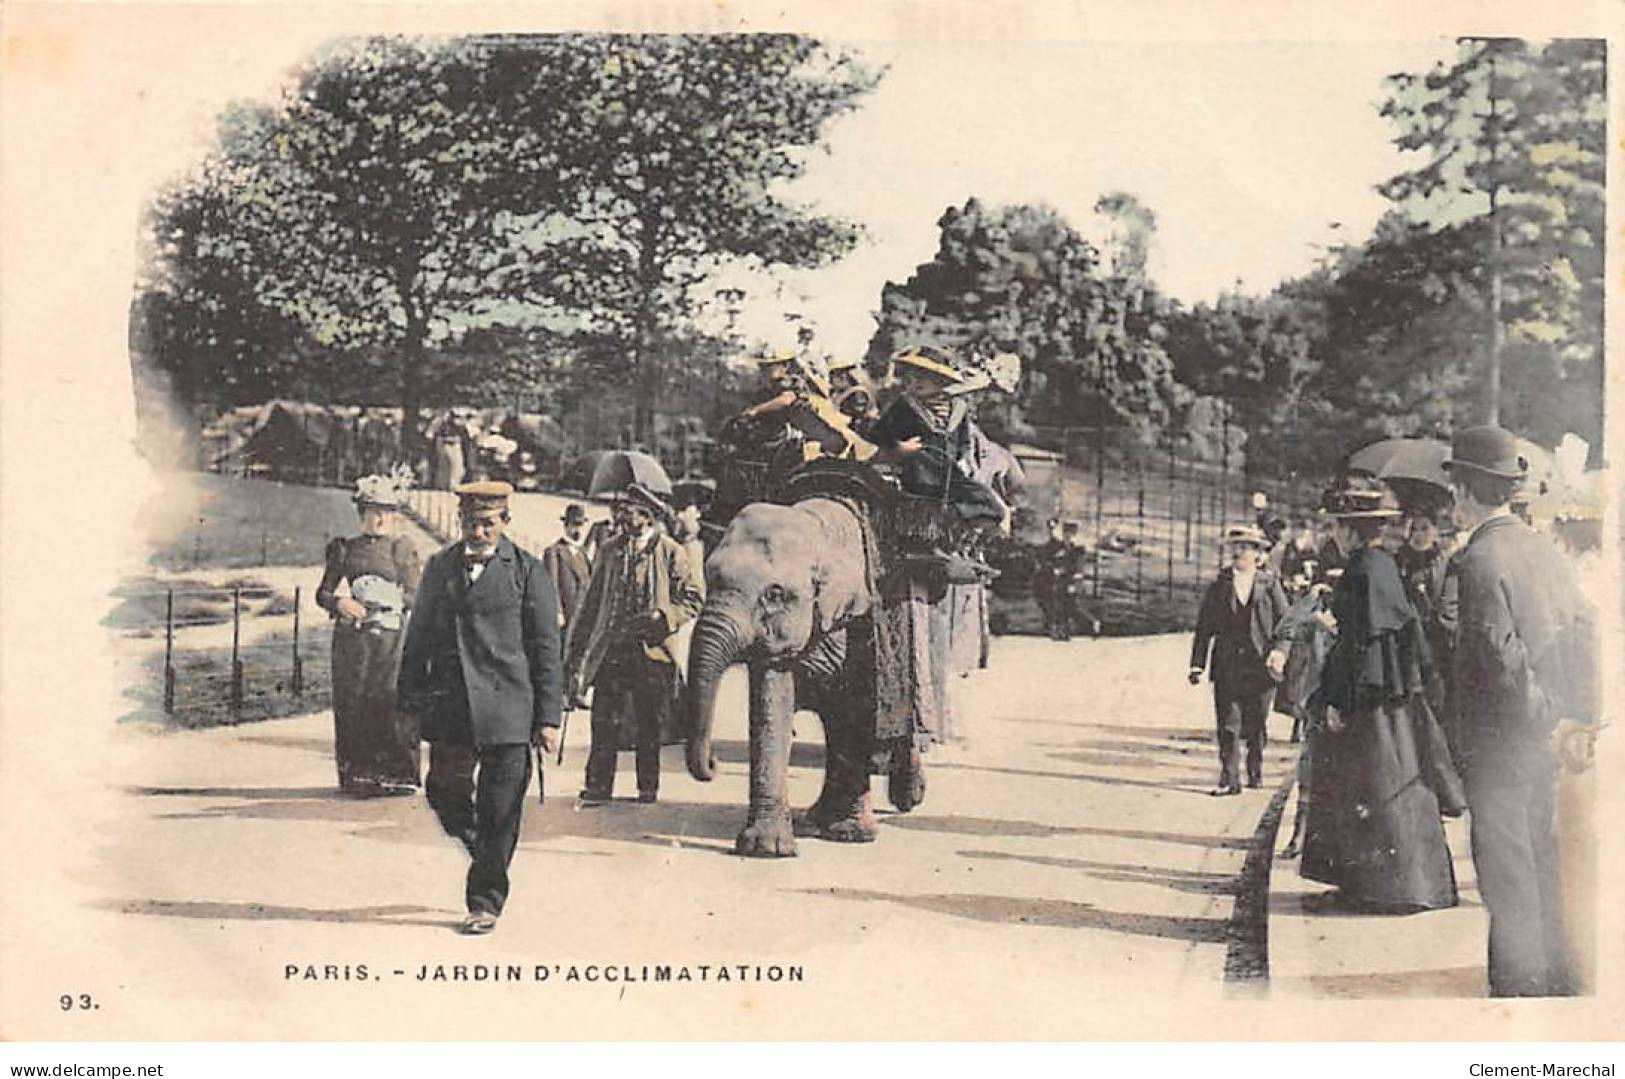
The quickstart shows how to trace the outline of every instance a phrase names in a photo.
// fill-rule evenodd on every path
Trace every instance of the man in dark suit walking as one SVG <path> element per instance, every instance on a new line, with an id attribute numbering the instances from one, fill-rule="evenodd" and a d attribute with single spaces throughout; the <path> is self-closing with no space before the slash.
<path id="1" fill-rule="evenodd" d="M 465 933 L 482 934 L 493 930 L 509 893 L 508 869 L 518 841 L 523 804 L 531 773 L 530 746 L 555 751 L 561 718 L 562 678 L 558 601 L 539 560 L 504 537 L 511 485 L 489 480 L 458 487 L 463 538 L 433 555 L 426 563 L 405 639 L 398 683 L 399 706 L 419 717 L 422 738 L 431 745 L 426 795 L 444 830 L 465 845 L 472 857 L 465 892 L 468 915 L 462 927 Z"/>
<path id="2" fill-rule="evenodd" d="M 1258 789 L 1262 784 L 1262 753 L 1275 682 L 1266 664 L 1277 624 L 1289 606 L 1282 585 L 1273 572 L 1259 563 L 1267 542 L 1262 530 L 1244 524 L 1227 529 L 1224 542 L 1232 551 L 1232 565 L 1224 569 L 1206 592 L 1199 607 L 1188 680 L 1196 686 L 1209 663 L 1215 706 L 1220 775 L 1214 796 L 1240 794 L 1240 742 L 1246 742 L 1247 786 Z"/>
<path id="3" fill-rule="evenodd" d="M 1577 988 L 1561 915 L 1557 846 L 1554 823 L 1557 763 L 1554 742 L 1587 733 L 1597 709 L 1592 614 L 1561 554 L 1514 515 L 1509 505 L 1528 468 L 1511 433 L 1496 427 L 1476 427 L 1457 433 L 1447 465 L 1456 496 L 1455 523 L 1470 536 L 1447 570 L 1456 583 L 1456 637 L 1452 663 L 1450 710 L 1471 817 L 1471 846 L 1480 892 L 1489 917 L 1488 969 L 1492 996 L 1571 996 Z"/>
<path id="4" fill-rule="evenodd" d="M 542 553 L 542 564 L 552 582 L 559 600 L 561 629 L 565 635 L 580 606 L 590 579 L 592 566 L 584 544 L 586 528 L 586 513 L 580 504 L 569 504 L 563 516 L 564 535 Z"/>

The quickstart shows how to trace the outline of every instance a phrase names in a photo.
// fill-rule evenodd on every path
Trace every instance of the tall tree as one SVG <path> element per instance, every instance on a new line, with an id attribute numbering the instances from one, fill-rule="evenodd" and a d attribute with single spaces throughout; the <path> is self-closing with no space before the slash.
<path id="1" fill-rule="evenodd" d="M 818 266 L 847 252 L 858 238 L 859 226 L 787 200 L 784 189 L 805 172 L 809 153 L 823 145 L 831 121 L 855 108 L 881 77 L 851 54 L 797 34 L 732 36 L 593 36 L 526 45 L 536 78 L 563 83 L 572 106 L 563 124 L 538 88 L 523 97 L 542 111 L 520 119 L 535 141 L 555 143 L 567 165 L 568 201 L 555 205 L 548 190 L 532 209 L 539 236 L 563 271 L 539 279 L 543 294 L 580 312 L 587 332 L 614 343 L 635 395 L 635 428 L 641 438 L 650 432 L 653 402 L 678 372 L 662 353 L 696 339 L 695 319 L 713 274 L 729 262 L 762 268 Z"/>
<path id="2" fill-rule="evenodd" d="M 143 234 L 146 255 L 132 306 L 131 345 L 138 378 L 162 377 L 179 402 L 235 405 L 260 402 L 291 391 L 301 381 L 308 342 L 298 322 L 259 293 L 263 268 L 245 220 L 250 212 L 236 197 L 236 181 L 222 161 L 205 163 L 184 179 L 160 192 L 149 208 Z"/>
<path id="3" fill-rule="evenodd" d="M 1025 424 L 1129 433 L 1133 440 L 1147 445 L 1186 425 L 1196 396 L 1175 379 L 1173 363 L 1159 341 L 1165 332 L 1161 302 L 1141 282 L 1105 273 L 1097 250 L 1051 208 L 1028 206 L 990 207 L 975 198 L 942 214 L 938 252 L 905 282 L 885 285 L 878 324 L 867 357 L 877 371 L 897 349 L 913 343 L 934 343 L 960 354 L 1015 351 L 1026 363 L 1021 388 L 1008 417 L 992 417 L 995 425 L 1020 430 Z"/>
<path id="4" fill-rule="evenodd" d="M 1508 395 L 1508 385 L 1526 389 L 1531 371 L 1505 374 L 1505 358 L 1516 355 L 1529 364 L 1600 385 L 1600 298 L 1606 103 L 1604 42 L 1561 41 L 1542 44 L 1513 39 L 1462 38 L 1455 59 L 1423 75 L 1401 73 L 1386 80 L 1391 94 L 1381 111 L 1396 124 L 1398 146 L 1426 154 L 1424 165 L 1390 179 L 1381 190 L 1417 224 L 1458 241 L 1478 244 L 1486 315 L 1483 416 L 1497 422 L 1507 413 L 1529 420 L 1527 401 Z"/>
<path id="5" fill-rule="evenodd" d="M 424 402 L 431 348 L 494 313 L 515 322 L 524 318 L 505 295 L 505 279 L 520 267 L 520 253 L 512 242 L 514 204 L 522 189 L 527 206 L 535 206 L 557 173 L 557 161 L 547 146 L 527 144 L 519 157 L 509 113 L 514 87 L 478 39 L 426 44 L 395 37 L 341 43 L 315 59 L 275 107 L 241 111 L 224 141 L 224 157 L 238 177 L 238 202 L 254 211 L 246 225 L 266 272 L 258 283 L 261 296 L 297 317 L 329 355 L 362 352 L 394 356 L 409 448 L 418 442 L 417 409 Z"/>

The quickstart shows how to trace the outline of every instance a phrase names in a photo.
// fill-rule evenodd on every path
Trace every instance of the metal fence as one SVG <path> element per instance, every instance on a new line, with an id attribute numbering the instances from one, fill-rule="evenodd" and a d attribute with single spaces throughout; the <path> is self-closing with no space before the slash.
<path id="1" fill-rule="evenodd" d="M 161 674 L 161 696 L 153 701 L 171 721 L 183 726 L 211 726 L 291 714 L 324 705 L 331 692 L 328 650 L 330 627 L 306 625 L 303 587 L 294 587 L 292 597 L 269 587 L 241 586 L 226 588 L 177 588 L 126 594 L 123 602 L 152 611 L 150 624 L 126 623 L 124 628 L 139 636 L 163 634 L 163 651 L 148 662 Z M 209 627 L 230 627 L 230 643 L 196 640 Z"/>

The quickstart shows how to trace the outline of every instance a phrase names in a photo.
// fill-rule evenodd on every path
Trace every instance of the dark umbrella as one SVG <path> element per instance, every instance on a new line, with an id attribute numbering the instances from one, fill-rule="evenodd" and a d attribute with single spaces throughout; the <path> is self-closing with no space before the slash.
<path id="1" fill-rule="evenodd" d="M 1434 439 L 1386 439 L 1363 448 L 1350 455 L 1345 466 L 1347 471 L 1362 473 L 1386 480 L 1408 480 L 1428 483 L 1448 491 L 1450 487 L 1449 477 L 1443 466 L 1450 455 L 1450 444 Z"/>
<path id="2" fill-rule="evenodd" d="M 1452 499 L 1449 476 L 1443 465 L 1450 455 L 1450 446 L 1438 439 L 1386 439 L 1365 447 L 1350 455 L 1345 464 L 1345 471 L 1370 475 L 1385 480 L 1407 512 L 1423 511 L 1431 513 L 1448 506 Z"/>
<path id="3" fill-rule="evenodd" d="M 596 466 L 608 455 L 610 451 L 598 450 L 584 453 L 575 458 L 564 471 L 560 480 L 560 487 L 567 490 L 573 490 L 585 493 L 589 490 Z"/>
<path id="4" fill-rule="evenodd" d="M 630 485 L 635 483 L 658 495 L 669 497 L 672 492 L 672 483 L 664 470 L 654 458 L 647 454 L 635 451 L 610 451 L 599 460 L 593 470 L 586 493 L 590 497 L 602 497 L 624 491 Z"/>

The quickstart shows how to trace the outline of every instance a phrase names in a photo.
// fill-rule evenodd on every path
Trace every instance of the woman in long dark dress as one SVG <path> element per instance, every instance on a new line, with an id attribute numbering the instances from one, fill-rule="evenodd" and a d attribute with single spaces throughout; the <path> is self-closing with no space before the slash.
<path id="1" fill-rule="evenodd" d="M 409 538 L 395 534 L 396 517 L 405 495 L 405 478 L 395 475 L 363 477 L 354 498 L 360 518 L 360 535 L 334 539 L 326 549 L 326 569 L 316 595 L 317 602 L 334 617 L 332 659 L 336 761 L 341 792 L 358 796 L 411 794 L 420 784 L 420 747 L 416 719 L 397 710 L 395 689 L 404 621 L 420 577 L 420 556 Z M 345 595 L 339 592 L 341 583 L 347 584 Z"/>
<path id="2" fill-rule="evenodd" d="M 1441 825 L 1440 787 L 1449 795 L 1450 763 L 1441 759 L 1437 724 L 1423 697 L 1430 662 L 1422 625 L 1405 591 L 1393 556 L 1381 546 L 1382 527 L 1400 512 L 1386 490 L 1353 486 L 1330 494 L 1326 508 L 1335 521 L 1334 537 L 1348 561 L 1330 602 L 1338 637 L 1326 660 L 1314 707 L 1325 711 L 1312 743 L 1314 794 L 1310 804 L 1301 871 L 1305 877 L 1340 887 L 1332 902 L 1369 909 L 1402 912 L 1450 907 L 1458 901 L 1451 856 Z"/>

